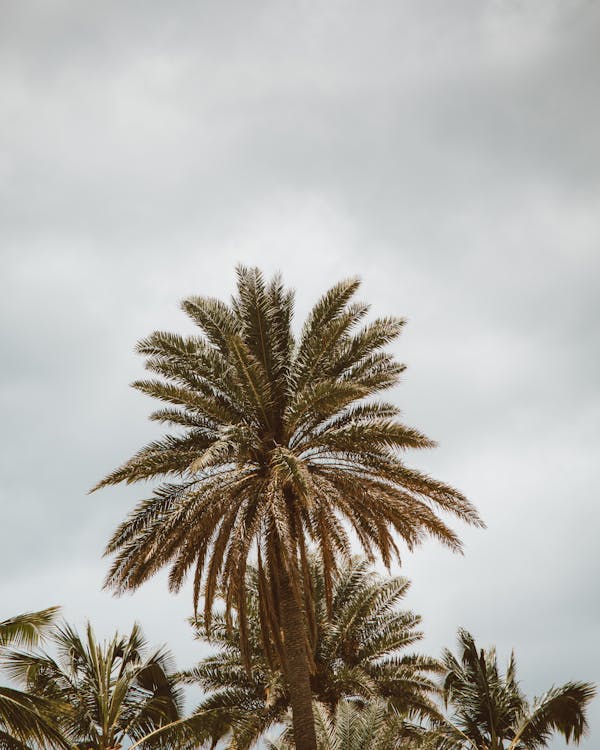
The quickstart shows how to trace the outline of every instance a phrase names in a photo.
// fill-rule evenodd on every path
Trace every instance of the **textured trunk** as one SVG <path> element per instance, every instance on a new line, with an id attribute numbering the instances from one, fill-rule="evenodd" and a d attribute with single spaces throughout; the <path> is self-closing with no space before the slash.
<path id="1" fill-rule="evenodd" d="M 305 619 L 303 613 L 296 600 L 288 579 L 284 578 L 281 583 L 280 596 L 281 621 L 284 637 L 284 646 L 286 662 L 286 675 L 290 693 L 290 701 L 292 710 L 293 730 L 296 750 L 316 750 L 317 746 L 312 704 L 312 694 L 310 680 L 309 663 L 305 645 Z"/>

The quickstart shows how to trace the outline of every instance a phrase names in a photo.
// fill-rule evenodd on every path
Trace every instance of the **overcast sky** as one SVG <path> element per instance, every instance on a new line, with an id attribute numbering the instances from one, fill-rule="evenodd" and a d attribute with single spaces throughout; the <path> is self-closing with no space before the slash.
<path id="1" fill-rule="evenodd" d="M 190 665 L 202 653 L 184 621 L 192 606 L 189 590 L 172 598 L 162 577 L 120 601 L 100 589 L 109 562 L 100 558 L 109 534 L 146 488 L 85 493 L 97 480 L 159 432 L 146 420 L 152 401 L 127 387 L 143 370 L 133 344 L 154 329 L 191 330 L 177 304 L 188 294 L 230 296 L 237 261 L 279 271 L 297 291 L 298 321 L 324 289 L 342 277 L 359 274 L 374 314 L 406 316 L 410 321 L 394 351 L 408 366 L 403 384 L 392 394 L 408 422 L 439 441 L 439 448 L 408 460 L 466 492 L 488 523 L 487 531 L 460 528 L 467 554 L 457 557 L 432 542 L 405 558 L 402 572 L 414 581 L 407 603 L 424 617 L 425 649 L 437 654 L 465 626 L 483 644 L 497 643 L 503 661 L 514 646 L 524 687 L 531 695 L 570 679 L 600 680 L 599 520 L 600 378 L 600 5 L 592 0 L 413 0 L 246 2 L 98 2 L 10 0 L 2 2 L 0 32 L 1 431 L 0 618 L 57 603 L 77 625 L 89 617 L 104 635 L 140 619 L 152 643 L 170 642 L 180 666 Z M 589 750 L 600 740 L 599 700 L 591 709 L 592 735 L 581 746 Z"/>

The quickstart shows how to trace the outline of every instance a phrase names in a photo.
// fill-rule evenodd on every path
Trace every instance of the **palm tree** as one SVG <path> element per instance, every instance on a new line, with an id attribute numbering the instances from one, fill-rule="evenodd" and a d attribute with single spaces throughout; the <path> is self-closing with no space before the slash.
<path id="1" fill-rule="evenodd" d="M 396 384 L 404 367 L 383 349 L 399 335 L 404 321 L 382 317 L 356 330 L 370 308 L 350 301 L 360 285 L 355 278 L 335 285 L 315 304 L 297 340 L 292 330 L 293 296 L 277 276 L 267 283 L 258 269 L 238 268 L 237 294 L 229 305 L 212 298 L 190 297 L 181 306 L 202 332 L 196 337 L 156 331 L 137 345 L 149 370 L 160 377 L 134 382 L 135 388 L 170 405 L 153 413 L 151 419 L 174 426 L 180 431 L 148 444 L 95 487 L 162 479 L 150 498 L 142 501 L 118 528 L 107 546 L 107 553 L 116 555 L 106 583 L 117 592 L 135 588 L 170 564 L 170 588 L 177 591 L 191 572 L 195 608 L 203 595 L 205 624 L 209 626 L 217 590 L 224 591 L 228 618 L 235 603 L 238 614 L 243 658 L 249 669 L 245 576 L 248 557 L 257 554 L 261 620 L 268 655 L 284 669 L 289 686 L 298 750 L 314 750 L 316 741 L 311 700 L 311 648 L 308 634 L 315 629 L 306 540 L 314 541 L 323 563 L 326 597 L 331 607 L 332 577 L 336 568 L 336 552 L 347 556 L 351 545 L 345 519 L 371 562 L 378 552 L 387 566 L 398 553 L 398 536 L 411 550 L 428 534 L 457 551 L 461 542 L 435 511 L 450 512 L 466 522 L 482 525 L 474 508 L 457 490 L 405 466 L 398 452 L 433 445 L 423 434 L 398 422 L 398 407 L 371 398 Z"/>
<path id="2" fill-rule="evenodd" d="M 441 664 L 433 658 L 401 652 L 421 639 L 422 633 L 417 630 L 421 618 L 409 611 L 401 611 L 396 608 L 409 589 L 409 581 L 400 577 L 385 579 L 370 571 L 364 559 L 354 558 L 351 562 L 341 567 L 333 580 L 333 604 L 331 616 L 327 611 L 322 563 L 314 559 L 309 560 L 317 626 L 312 655 L 315 668 L 311 678 L 311 688 L 315 700 L 324 705 L 333 713 L 342 699 L 349 697 L 362 704 L 378 697 L 385 700 L 398 713 L 409 718 L 439 718 L 439 714 L 431 698 L 437 687 L 427 674 L 441 673 Z M 184 673 L 184 681 L 199 685 L 208 694 L 196 711 L 197 716 L 204 715 L 206 728 L 215 742 L 232 732 L 231 746 L 239 750 L 249 747 L 272 725 L 283 721 L 290 704 L 289 690 L 280 671 L 272 668 L 262 646 L 258 593 L 258 572 L 255 567 L 249 567 L 246 580 L 247 598 L 248 640 L 253 667 L 250 674 L 245 670 L 240 651 L 240 635 L 236 616 L 229 628 L 224 614 L 216 614 L 210 622 L 208 642 L 220 648 L 217 653 L 202 660 L 195 668 Z M 206 637 L 201 616 L 194 624 L 199 638 Z"/>
<path id="3" fill-rule="evenodd" d="M 423 732 L 419 727 L 413 727 L 405 722 L 382 701 L 372 701 L 363 705 L 347 700 L 342 700 L 333 714 L 322 704 L 315 704 L 315 719 L 318 750 L 407 750 L 420 747 L 420 742 Z M 288 728 L 277 742 L 267 742 L 267 750 L 295 750 L 292 735 Z"/>
<path id="4" fill-rule="evenodd" d="M 472 636 L 466 630 L 459 630 L 459 658 L 446 649 L 443 655 L 443 663 L 447 672 L 444 683 L 445 704 L 451 707 L 453 713 L 450 720 L 440 727 L 434 746 L 444 750 L 536 750 L 547 746 L 554 731 L 562 734 L 567 742 L 578 742 L 587 731 L 586 706 L 595 694 L 594 685 L 582 682 L 570 682 L 558 687 L 553 687 L 530 704 L 521 690 L 517 679 L 514 652 L 510 657 L 505 675 L 499 671 L 495 649 L 478 649 Z"/>
<path id="5" fill-rule="evenodd" d="M 54 628 L 51 638 L 57 653 L 57 660 L 44 652 L 13 651 L 6 659 L 7 668 L 12 677 L 25 685 L 31 694 L 52 702 L 59 707 L 57 717 L 64 740 L 71 746 L 84 750 L 115 750 L 123 745 L 142 741 L 161 727 L 179 720 L 182 696 L 172 673 L 172 658 L 164 648 L 149 654 L 139 626 L 135 624 L 128 636 L 115 635 L 110 641 L 99 642 L 89 624 L 84 639 L 68 624 Z M 146 743 L 150 747 L 176 747 L 168 741 L 168 734 L 159 733 Z"/>
<path id="6" fill-rule="evenodd" d="M 31 742 L 43 746 L 49 743 L 57 745 L 61 744 L 61 737 L 58 729 L 50 717 L 52 706 L 45 700 L 7 686 L 0 686 L 0 747 L 4 750 L 25 750 L 26 743 Z M 0 656 L 4 659 L 6 650 L 11 647 L 21 646 L 30 648 L 38 644 L 47 632 L 58 612 L 58 608 L 54 607 L 43 610 L 22 614 L 0 622 Z"/>

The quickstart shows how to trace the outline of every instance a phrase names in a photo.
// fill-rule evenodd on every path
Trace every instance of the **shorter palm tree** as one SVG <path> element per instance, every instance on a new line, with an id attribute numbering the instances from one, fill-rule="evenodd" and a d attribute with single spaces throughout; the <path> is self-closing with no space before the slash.
<path id="1" fill-rule="evenodd" d="M 383 701 L 377 700 L 365 704 L 361 704 L 348 700 L 342 700 L 332 714 L 323 704 L 315 704 L 314 709 L 318 750 L 407 750 L 420 747 L 423 730 L 407 723 Z M 294 750 L 293 737 L 289 723 L 278 741 L 267 743 L 268 750 Z"/>
<path id="2" fill-rule="evenodd" d="M 554 732 L 560 733 L 566 741 L 578 743 L 587 730 L 586 711 L 588 704 L 595 694 L 595 688 L 591 683 L 571 682 L 550 689 L 530 704 L 521 690 L 517 680 L 514 653 L 510 657 L 505 675 L 499 671 L 495 649 L 478 649 L 472 635 L 464 630 L 459 630 L 459 658 L 446 649 L 442 659 L 446 672 L 443 689 L 446 706 L 452 709 L 451 719 L 440 726 L 433 745 L 441 750 L 536 750 L 547 746 Z"/>
<path id="3" fill-rule="evenodd" d="M 310 683 L 314 698 L 332 713 L 344 698 L 351 697 L 359 703 L 365 704 L 375 698 L 382 698 L 397 712 L 408 717 L 440 718 L 431 696 L 437 692 L 431 675 L 442 672 L 440 663 L 432 658 L 403 652 L 422 638 L 419 615 L 397 609 L 409 587 L 409 581 L 400 577 L 384 579 L 371 571 L 364 560 L 355 558 L 339 568 L 330 592 L 331 610 L 327 603 L 328 596 L 321 563 L 314 559 L 310 560 L 310 580 L 313 593 L 315 630 L 311 635 L 313 670 Z M 209 693 L 197 710 L 214 741 L 230 733 L 236 748 L 246 748 L 258 739 L 270 726 L 283 720 L 290 705 L 289 691 L 283 674 L 271 665 L 267 656 L 269 644 L 263 644 L 258 601 L 259 578 L 255 568 L 250 567 L 247 574 L 247 623 L 252 669 L 246 669 L 240 647 L 240 635 L 237 617 L 228 622 L 225 614 L 213 616 L 208 628 L 208 641 L 219 647 L 218 653 L 205 659 L 184 675 L 185 681 L 198 684 Z M 199 638 L 206 638 L 205 620 L 194 620 Z"/>
<path id="4" fill-rule="evenodd" d="M 52 631 L 51 638 L 57 653 L 56 660 L 44 652 L 15 651 L 8 655 L 6 663 L 9 674 L 24 685 L 33 696 L 52 702 L 57 708 L 57 719 L 63 738 L 69 745 L 85 750 L 112 750 L 148 739 L 147 746 L 168 748 L 177 745 L 170 741 L 168 733 L 156 733 L 157 728 L 179 721 L 182 697 L 172 670 L 172 658 L 167 650 L 161 649 L 149 653 L 139 625 L 135 625 L 128 636 L 115 635 L 110 641 L 99 642 L 89 624 L 84 639 L 69 625 L 63 624 Z"/>
<path id="5" fill-rule="evenodd" d="M 62 745 L 61 735 L 51 717 L 52 706 L 44 699 L 7 686 L 0 686 L 0 747 L 4 750 L 24 750 L 26 743 L 32 742 L 41 746 L 49 744 Z M 30 648 L 36 646 L 48 631 L 59 609 L 54 607 L 43 610 L 22 614 L 0 622 L 0 656 L 4 659 L 7 648 L 20 646 Z"/>

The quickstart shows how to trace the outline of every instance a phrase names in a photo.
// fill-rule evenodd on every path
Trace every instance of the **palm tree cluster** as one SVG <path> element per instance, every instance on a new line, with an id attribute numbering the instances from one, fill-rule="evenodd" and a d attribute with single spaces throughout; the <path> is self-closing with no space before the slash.
<path id="1" fill-rule="evenodd" d="M 398 383 L 404 368 L 387 349 L 401 333 L 404 320 L 387 316 L 366 322 L 370 306 L 354 300 L 360 281 L 351 279 L 338 283 L 320 298 L 299 330 L 294 327 L 294 295 L 277 276 L 268 281 L 257 268 L 238 267 L 236 292 L 229 304 L 213 298 L 189 297 L 181 306 L 197 328 L 193 336 L 157 331 L 137 344 L 150 375 L 132 386 L 163 404 L 149 417 L 171 431 L 145 446 L 93 488 L 152 481 L 153 488 L 116 530 L 105 551 L 114 558 L 105 584 L 116 593 L 135 589 L 166 567 L 173 592 L 192 579 L 194 632 L 217 650 L 193 668 L 175 675 L 166 650 L 149 651 L 138 628 L 100 643 L 89 625 L 83 638 L 67 623 L 51 625 L 56 612 L 49 610 L 0 623 L 2 663 L 19 688 L 0 688 L 0 750 L 52 747 L 85 750 L 118 750 L 121 746 L 171 749 L 223 743 L 233 750 L 246 750 L 277 725 L 284 727 L 273 748 L 305 750 L 427 748 L 439 750 L 532 750 L 544 746 L 554 730 L 577 743 L 586 729 L 586 707 L 595 690 L 587 683 L 570 683 L 529 704 L 516 683 L 514 660 L 500 676 L 493 651 L 478 651 L 471 636 L 461 630 L 461 656 L 445 653 L 440 660 L 407 651 L 421 639 L 419 616 L 398 608 L 410 584 L 403 578 L 377 576 L 371 569 L 378 559 L 388 568 L 429 536 L 460 552 L 461 540 L 447 522 L 449 515 L 477 527 L 484 526 L 474 506 L 455 488 L 405 465 L 404 452 L 435 445 L 423 433 L 400 422 L 398 407 L 379 396 Z M 182 716 L 181 689 L 183 683 L 199 683 L 206 695 L 192 716 Z M 45 634 L 55 655 L 36 647 Z M 353 542 L 365 557 L 352 558 Z"/>
<path id="2" fill-rule="evenodd" d="M 3 623 L 4 642 L 13 644 L 3 654 L 2 665 L 23 690 L 0 688 L 0 747 L 7 750 L 28 750 L 35 747 L 62 750 L 115 750 L 140 746 L 145 750 L 183 750 L 220 745 L 231 750 L 247 750 L 261 742 L 271 750 L 292 750 L 296 746 L 290 710 L 292 705 L 285 675 L 270 665 L 261 649 L 260 626 L 256 602 L 257 570 L 248 568 L 249 641 L 254 666 L 246 671 L 240 645 L 241 634 L 236 616 L 229 625 L 222 612 L 215 615 L 207 638 L 202 622 L 192 617 L 194 632 L 218 650 L 191 669 L 176 674 L 167 649 L 149 650 L 137 624 L 128 635 L 99 642 L 89 624 L 83 638 L 68 624 L 52 624 L 56 610 L 25 615 Z M 320 625 L 314 655 L 319 668 L 311 678 L 316 739 L 319 750 L 538 750 L 546 746 L 555 732 L 577 743 L 587 731 L 586 709 L 596 690 L 590 683 L 572 682 L 552 688 L 529 703 L 517 682 L 515 656 L 511 654 L 505 674 L 500 673 L 494 649 L 479 649 L 470 633 L 460 629 L 458 656 L 446 649 L 440 659 L 405 652 L 421 639 L 418 616 L 397 607 L 409 586 L 404 578 L 384 578 L 371 572 L 365 560 L 356 558 L 340 568 L 333 581 L 333 615 L 327 615 L 320 564 L 310 560 Z M 207 695 L 188 717 L 182 713 L 182 687 L 198 683 Z M 34 647 L 44 634 L 56 656 Z M 279 739 L 271 741 L 268 733 L 279 728 Z"/>

